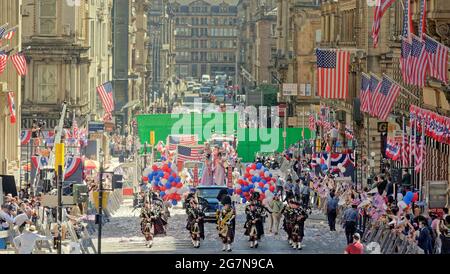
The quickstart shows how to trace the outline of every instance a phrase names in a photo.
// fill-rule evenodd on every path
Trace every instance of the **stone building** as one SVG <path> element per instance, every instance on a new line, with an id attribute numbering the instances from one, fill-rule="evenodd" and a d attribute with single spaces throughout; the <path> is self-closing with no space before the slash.
<path id="1" fill-rule="evenodd" d="M 246 88 L 252 88 L 256 85 L 265 84 L 275 84 L 276 82 L 272 75 L 271 62 L 271 58 L 276 52 L 276 1 L 268 0 L 255 1 L 247 0 L 240 0 L 238 4 L 239 29 L 238 36 L 237 52 L 239 69 L 244 68 L 252 77 L 240 77 L 240 83 Z"/>
<path id="2" fill-rule="evenodd" d="M 234 77 L 236 72 L 236 53 L 238 29 L 237 6 L 238 0 L 211 0 L 207 1 L 197 0 L 174 0 L 170 2 L 170 7 L 174 14 L 175 26 L 175 40 L 176 66 L 175 68 L 177 77 L 184 77 L 191 76 L 195 78 L 199 78 L 204 74 L 212 75 L 223 74 Z"/>
<path id="3" fill-rule="evenodd" d="M 32 119 L 37 118 L 46 121 L 48 128 L 54 128 L 59 120 L 61 103 L 66 100 L 69 104 L 69 110 L 76 114 L 79 126 L 85 125 L 89 120 L 100 120 L 103 116 L 103 109 L 95 88 L 104 82 L 112 80 L 112 29 L 111 20 L 112 0 L 81 1 L 78 5 L 70 5 L 65 1 L 47 0 L 41 1 L 25 0 L 22 14 L 25 28 L 22 35 L 24 46 L 30 46 L 29 55 L 30 59 L 29 74 L 26 78 L 23 102 L 25 107 L 23 113 L 23 127 L 30 128 Z"/>
<path id="4" fill-rule="evenodd" d="M 22 78 L 17 73 L 10 59 L 8 59 L 6 69 L 0 76 L 0 165 L 0 174 L 14 175 L 18 176 L 19 160 L 20 162 L 19 144 L 21 123 L 22 97 Z M 17 26 L 16 35 L 10 40 L 2 40 L 1 49 L 7 52 L 11 50 L 10 55 L 15 54 L 22 50 L 22 43 L 21 34 L 23 30 L 22 25 L 21 11 L 20 9 L 22 2 L 21 0 L 15 1 L 0 1 L 0 10 L 4 11 L 0 13 L 0 25 L 8 24 L 8 29 Z M 7 92 L 14 91 L 16 114 L 16 122 L 13 126 L 10 122 L 10 114 L 8 106 Z M 16 181 L 18 181 L 19 177 L 16 177 Z"/>
<path id="5" fill-rule="evenodd" d="M 277 12 L 277 48 L 276 53 L 272 59 L 273 71 L 281 83 L 291 83 L 297 84 L 297 96 L 283 96 L 281 84 L 278 99 L 279 102 L 287 103 L 289 110 L 290 116 L 287 120 L 287 126 L 296 127 L 308 127 L 308 117 L 310 113 L 314 112 L 319 103 L 319 99 L 316 95 L 315 61 L 314 50 L 318 46 L 322 36 L 320 16 L 320 2 L 315 0 L 300 0 L 294 1 L 283 0 L 278 1 Z"/>

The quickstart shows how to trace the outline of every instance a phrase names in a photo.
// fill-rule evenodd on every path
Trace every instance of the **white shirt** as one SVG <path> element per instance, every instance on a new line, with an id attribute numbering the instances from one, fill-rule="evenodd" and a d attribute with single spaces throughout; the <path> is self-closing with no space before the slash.
<path id="1" fill-rule="evenodd" d="M 339 134 L 338 130 L 336 128 L 332 128 L 330 131 L 331 138 L 338 138 L 338 134 Z"/>
<path id="2" fill-rule="evenodd" d="M 27 214 L 26 213 L 22 213 L 18 215 L 14 218 L 14 221 L 15 225 L 19 226 L 19 227 L 23 224 L 28 221 L 30 221 L 30 220 Z"/>
<path id="3" fill-rule="evenodd" d="M 33 251 L 35 247 L 36 241 L 41 240 L 45 240 L 45 239 L 49 240 L 52 238 L 40 235 L 36 233 L 28 232 L 30 231 L 25 231 L 24 233 L 16 237 L 13 241 L 15 246 L 18 250 L 19 255 L 20 254 L 31 254 Z"/>
<path id="4" fill-rule="evenodd" d="M 5 221 L 2 225 L 4 229 L 5 228 L 7 229 L 9 226 L 9 224 L 14 224 L 14 218 L 10 216 L 10 215 L 6 213 L 2 210 L 0 210 L 0 218 L 4 220 Z"/>

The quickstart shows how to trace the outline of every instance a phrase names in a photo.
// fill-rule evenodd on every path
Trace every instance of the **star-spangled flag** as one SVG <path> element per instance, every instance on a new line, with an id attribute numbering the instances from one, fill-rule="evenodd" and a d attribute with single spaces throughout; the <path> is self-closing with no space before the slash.
<path id="1" fill-rule="evenodd" d="M 421 172 L 423 168 L 423 164 L 425 160 L 426 151 L 424 137 L 422 135 L 419 143 L 420 144 L 416 146 L 415 157 L 415 172 L 417 173 Z"/>
<path id="2" fill-rule="evenodd" d="M 184 145 L 182 146 L 189 145 L 197 145 L 198 143 L 198 139 L 197 135 L 169 135 L 166 142 L 168 147 L 168 150 L 172 151 L 177 150 L 177 145 Z"/>
<path id="3" fill-rule="evenodd" d="M 372 31 L 373 45 L 375 49 L 378 45 L 379 35 L 382 17 L 386 11 L 395 1 L 396 0 L 377 0 L 375 9 L 374 10 L 374 20 L 372 26 Z"/>
<path id="4" fill-rule="evenodd" d="M 400 61 L 400 65 L 402 76 L 404 83 L 409 84 L 410 84 L 410 68 L 408 64 L 408 61 L 410 57 L 411 51 L 411 44 L 406 38 L 402 37 L 402 43 Z"/>
<path id="5" fill-rule="evenodd" d="M 346 99 L 348 96 L 348 83 L 349 75 L 350 53 L 349 51 L 335 50 L 326 50 L 316 49 L 317 63 L 318 93 L 320 97 L 327 99 Z"/>
<path id="6" fill-rule="evenodd" d="M 114 110 L 114 105 L 113 90 L 112 83 L 108 81 L 109 82 L 106 82 L 101 85 L 97 86 L 96 90 L 99 95 L 100 98 L 105 112 L 108 113 L 112 113 Z"/>
<path id="7" fill-rule="evenodd" d="M 26 59 L 23 53 L 18 53 L 12 56 L 11 57 L 13 64 L 17 72 L 20 76 L 25 76 L 27 73 L 27 64 Z"/>
<path id="8" fill-rule="evenodd" d="M 422 88 L 425 84 L 425 80 L 428 69 L 428 63 L 427 54 L 425 48 L 425 44 L 423 40 L 416 36 L 412 34 L 412 44 L 410 57 L 408 62 L 410 69 L 410 84 L 416 85 Z"/>
<path id="9" fill-rule="evenodd" d="M 1 51 L 0 54 L 0 76 L 3 73 L 6 67 L 7 62 L 8 58 L 8 55 L 3 51 Z"/>
<path id="10" fill-rule="evenodd" d="M 420 18 L 418 31 L 419 37 L 421 37 L 423 36 L 421 35 L 426 33 L 426 0 L 420 0 Z"/>
<path id="11" fill-rule="evenodd" d="M 378 92 L 376 91 L 380 88 L 381 82 L 381 81 L 378 77 L 373 74 L 371 74 L 370 81 L 368 98 L 367 98 L 369 103 L 368 106 L 369 115 L 376 116 L 377 110 L 376 106 L 375 105 L 376 97 Z"/>
<path id="12" fill-rule="evenodd" d="M 370 76 L 362 72 L 361 77 L 360 97 L 361 102 L 360 107 L 361 112 L 369 112 L 369 102 L 370 90 L 369 92 L 370 84 Z"/>
<path id="13" fill-rule="evenodd" d="M 16 109 L 14 99 L 14 92 L 8 92 L 7 95 L 8 99 L 8 103 L 10 115 L 10 122 L 11 124 L 15 124 L 16 122 Z"/>
<path id="14" fill-rule="evenodd" d="M 404 6 L 403 21 L 402 36 L 409 39 L 410 38 L 410 34 L 413 32 L 412 25 L 410 9 L 410 0 L 404 0 Z"/>
<path id="15" fill-rule="evenodd" d="M 447 85 L 448 81 L 447 77 L 448 69 L 448 48 L 430 37 L 424 33 L 425 49 L 428 63 L 429 67 L 430 76 L 435 78 L 443 82 Z"/>
<path id="16" fill-rule="evenodd" d="M 377 116 L 380 120 L 386 120 L 393 107 L 394 104 L 397 98 L 400 93 L 401 87 L 395 83 L 385 76 L 384 76 L 379 90 L 379 94 L 376 108 L 378 109 Z"/>
<path id="17" fill-rule="evenodd" d="M 8 26 L 8 23 L 5 24 L 1 26 L 0 27 L 0 39 L 2 39 L 4 34 L 5 34 L 7 26 Z"/>
<path id="18" fill-rule="evenodd" d="M 17 30 L 17 27 L 14 27 L 10 29 L 4 33 L 3 38 L 3 39 L 10 40 L 13 38 Z"/>
<path id="19" fill-rule="evenodd" d="M 204 147 L 203 145 L 192 145 L 188 146 L 178 145 L 177 150 L 177 161 L 199 161 L 202 159 Z"/>
<path id="20" fill-rule="evenodd" d="M 310 114 L 309 117 L 309 127 L 311 131 L 315 131 L 316 130 L 315 119 L 314 115 L 312 114 Z"/>

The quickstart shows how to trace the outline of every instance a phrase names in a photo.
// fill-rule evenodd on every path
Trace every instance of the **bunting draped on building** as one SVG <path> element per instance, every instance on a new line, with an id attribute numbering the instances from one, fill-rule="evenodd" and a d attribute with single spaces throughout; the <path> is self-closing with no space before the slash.
<path id="1" fill-rule="evenodd" d="M 394 160 L 395 161 L 399 160 L 401 155 L 401 145 L 399 144 L 394 140 L 389 139 L 387 142 L 386 151 L 386 156 L 390 159 Z"/>
<path id="2" fill-rule="evenodd" d="M 446 144 L 450 144 L 450 117 L 446 117 L 438 114 L 429 110 L 423 109 L 414 105 L 410 105 L 410 112 L 414 118 L 412 123 L 415 123 L 416 128 L 420 130 L 422 129 L 422 122 L 424 125 L 425 129 L 425 135 L 433 139 L 438 142 Z"/>

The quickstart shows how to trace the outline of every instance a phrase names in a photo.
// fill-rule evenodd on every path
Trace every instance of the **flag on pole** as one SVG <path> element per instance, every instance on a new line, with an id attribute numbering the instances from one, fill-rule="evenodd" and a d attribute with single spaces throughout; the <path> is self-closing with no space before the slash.
<path id="1" fill-rule="evenodd" d="M 443 82 L 447 85 L 448 81 L 447 77 L 448 69 L 448 48 L 444 45 L 436 41 L 432 38 L 425 34 L 424 33 L 425 48 L 427 56 L 428 64 L 429 66 L 430 76 L 435 78 Z"/>
<path id="2" fill-rule="evenodd" d="M 348 96 L 348 83 L 349 75 L 350 53 L 349 51 L 335 50 L 325 50 L 317 49 L 316 53 L 317 57 L 317 69 L 318 89 L 318 93 L 320 97 L 328 99 L 346 99 Z"/>
<path id="3" fill-rule="evenodd" d="M 403 18 L 403 26 L 402 33 L 403 37 L 410 39 L 410 34 L 413 33 L 412 24 L 412 22 L 410 10 L 410 0 L 404 0 L 404 6 L 403 4 L 404 9 Z"/>
<path id="4" fill-rule="evenodd" d="M 369 101 L 368 106 L 369 114 L 373 116 L 377 116 L 376 115 L 377 110 L 374 104 L 376 100 L 376 97 L 378 92 L 376 91 L 380 88 L 381 82 L 381 81 L 376 75 L 372 74 L 371 74 L 369 90 L 368 103 Z"/>
<path id="5" fill-rule="evenodd" d="M 422 39 L 414 35 L 412 37 L 412 41 L 411 54 L 408 62 L 411 70 L 410 73 L 410 84 L 416 85 L 422 88 L 425 84 L 425 80 L 428 66 L 427 56 L 425 48 L 425 44 Z"/>
<path id="6" fill-rule="evenodd" d="M 102 103 L 105 113 L 112 113 L 114 110 L 114 105 L 113 90 L 112 83 L 108 81 L 104 83 L 96 88 L 97 92 L 98 93 Z M 103 117 L 106 118 L 108 117 Z"/>
<path id="7" fill-rule="evenodd" d="M 406 131 L 405 117 L 403 117 L 402 136 L 402 166 L 404 167 L 408 167 L 409 165 L 409 148 L 408 141 L 409 143 L 408 137 Z"/>
<path id="8" fill-rule="evenodd" d="M 345 128 L 345 135 L 347 139 L 352 140 L 354 138 L 353 129 L 350 125 L 346 125 Z"/>
<path id="9" fill-rule="evenodd" d="M 3 39 L 10 40 L 13 38 L 17 30 L 17 27 L 14 27 L 10 29 L 4 33 L 3 38 Z"/>
<path id="10" fill-rule="evenodd" d="M 376 48 L 378 44 L 379 33 L 381 24 L 381 21 L 382 17 L 386 11 L 395 1 L 396 0 L 377 0 L 375 9 L 374 10 L 374 20 L 372 26 L 372 32 L 373 44 L 374 48 Z"/>
<path id="11" fill-rule="evenodd" d="M 422 38 L 422 35 L 426 33 L 426 0 L 420 0 L 420 15 L 421 15 L 419 23 L 418 33 L 420 38 Z"/>
<path id="12" fill-rule="evenodd" d="M 177 165 L 180 169 L 182 167 L 182 163 L 186 162 L 187 161 L 201 161 L 203 156 L 204 145 L 192 145 L 186 146 L 182 145 L 178 145 L 177 148 Z"/>
<path id="13" fill-rule="evenodd" d="M 410 57 L 411 51 L 411 44 L 407 39 L 403 37 L 402 39 L 402 43 L 400 61 L 400 66 L 403 80 L 406 84 L 410 84 L 410 68 L 408 65 L 408 61 Z"/>
<path id="14" fill-rule="evenodd" d="M 18 74 L 21 76 L 25 76 L 27 73 L 27 66 L 26 59 L 23 53 L 18 53 L 12 56 L 11 57 L 11 58 Z"/>
<path id="15" fill-rule="evenodd" d="M 0 52 L 0 76 L 3 73 L 6 67 L 8 56 L 4 51 L 2 52 Z"/>
<path id="16" fill-rule="evenodd" d="M 424 132 L 422 129 L 422 133 L 421 138 L 418 146 L 416 146 L 415 166 L 415 170 L 417 174 L 418 173 L 421 172 L 423 168 L 423 164 L 425 160 L 426 151 L 425 144 L 424 134 L 423 133 Z"/>
<path id="17" fill-rule="evenodd" d="M 16 111 L 14 99 L 14 93 L 12 92 L 8 92 L 7 95 L 8 99 L 8 103 L 10 115 L 10 122 L 11 124 L 15 124 L 16 120 Z"/>
<path id="18" fill-rule="evenodd" d="M 315 131 L 316 130 L 315 119 L 314 115 L 312 114 L 310 114 L 309 117 L 309 128 L 311 131 Z"/>
<path id="19" fill-rule="evenodd" d="M 379 92 L 376 108 L 378 109 L 377 116 L 382 120 L 386 120 L 400 92 L 401 87 L 395 83 L 385 76 L 383 78 Z"/>
<path id="20" fill-rule="evenodd" d="M 188 145 L 197 145 L 198 143 L 198 139 L 197 135 L 169 135 L 166 142 L 168 147 L 168 150 L 175 151 L 173 150 L 177 150 L 177 145 L 187 146 Z"/>
<path id="21" fill-rule="evenodd" d="M 361 105 L 360 103 L 360 108 L 361 112 L 369 112 L 369 104 L 370 90 L 369 92 L 370 86 L 370 76 L 362 72 L 361 77 L 360 97 Z"/>
<path id="22" fill-rule="evenodd" d="M 2 39 L 6 31 L 6 29 L 8 25 L 8 23 L 5 24 L 1 26 L 0 27 L 0 39 Z"/>

